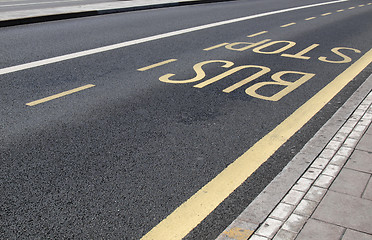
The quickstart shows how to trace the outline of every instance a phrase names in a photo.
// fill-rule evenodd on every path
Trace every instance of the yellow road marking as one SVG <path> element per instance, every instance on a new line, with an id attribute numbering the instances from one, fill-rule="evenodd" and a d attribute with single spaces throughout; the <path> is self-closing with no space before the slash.
<path id="1" fill-rule="evenodd" d="M 260 32 L 246 36 L 249 37 L 251 37 L 249 38 L 254 37 L 260 35 L 261 35 L 268 32 L 269 31 L 262 31 Z"/>
<path id="2" fill-rule="evenodd" d="M 366 5 L 362 4 L 360 5 L 357 6 L 359 7 L 364 7 Z"/>
<path id="3" fill-rule="evenodd" d="M 291 23 L 280 26 L 281 28 L 288 27 L 289 26 L 297 24 L 293 22 Z"/>
<path id="4" fill-rule="evenodd" d="M 336 12 L 342 12 L 346 10 L 343 9 L 339 9 L 341 10 L 337 10 Z"/>
<path id="5" fill-rule="evenodd" d="M 309 17 L 311 18 L 307 18 L 304 20 L 308 21 L 309 20 L 316 19 L 316 17 Z"/>
<path id="6" fill-rule="evenodd" d="M 178 60 L 176 59 L 170 59 L 165 61 L 164 61 L 154 64 L 153 64 L 149 66 L 138 69 L 136 70 L 140 71 L 144 71 L 160 66 L 176 61 Z"/>
<path id="7" fill-rule="evenodd" d="M 280 147 L 299 130 L 317 113 L 338 93 L 364 69 L 372 62 L 372 48 L 370 50 L 305 103 L 294 112 L 274 129 L 255 144 L 246 152 L 232 163 L 213 179 L 156 226 L 141 239 L 144 240 L 159 240 L 171 240 L 182 239 L 206 217 L 254 172 L 258 168 Z"/>
<path id="8" fill-rule="evenodd" d="M 231 229 L 223 232 L 222 234 L 230 239 L 239 240 L 247 240 L 253 233 L 253 231 L 236 227 L 235 227 Z"/>
<path id="9" fill-rule="evenodd" d="M 202 50 L 207 51 L 211 50 L 227 45 L 229 45 L 231 43 L 223 43 L 216 45 Z"/>
<path id="10" fill-rule="evenodd" d="M 330 12 L 328 13 L 321 14 L 321 16 L 325 16 L 333 14 Z"/>
<path id="11" fill-rule="evenodd" d="M 350 9 L 354 9 L 356 7 L 349 7 L 351 8 L 347 8 Z"/>
<path id="12" fill-rule="evenodd" d="M 92 84 L 89 84 L 87 85 L 70 90 L 57 94 L 38 100 L 27 103 L 25 104 L 28 106 L 34 106 L 39 104 L 42 103 L 58 98 L 74 93 L 90 88 L 96 86 Z"/>

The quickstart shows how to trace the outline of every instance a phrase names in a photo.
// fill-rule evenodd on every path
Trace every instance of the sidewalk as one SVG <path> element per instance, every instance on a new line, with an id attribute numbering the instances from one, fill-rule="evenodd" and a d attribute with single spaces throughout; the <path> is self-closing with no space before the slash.
<path id="1" fill-rule="evenodd" d="M 248 208 L 216 239 L 221 240 L 240 240 L 244 239 L 257 240 L 294 240 L 372 240 L 372 106 L 372 100 L 371 83 L 365 91 L 369 92 L 367 96 L 357 107 L 333 136 L 323 150 L 313 159 L 311 164 L 275 207 L 259 225 L 253 216 L 263 202 L 254 204 L 256 211 Z M 365 81 L 372 82 L 372 75 Z"/>
<path id="2" fill-rule="evenodd" d="M 232 0 L 129 0 L 125 1 L 114 1 L 106 3 L 87 4 L 81 5 L 60 7 L 36 9 L 28 10 L 16 11 L 2 12 L 0 16 L 0 27 L 12 26 L 16 25 L 64 19 L 99 15 L 131 11 L 167 7 L 180 6 L 187 5 L 208 3 L 213 2 L 230 1 Z"/>

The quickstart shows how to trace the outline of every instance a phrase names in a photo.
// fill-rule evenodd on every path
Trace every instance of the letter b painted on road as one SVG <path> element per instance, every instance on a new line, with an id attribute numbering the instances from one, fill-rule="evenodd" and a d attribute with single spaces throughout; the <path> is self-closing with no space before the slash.
<path id="1" fill-rule="evenodd" d="M 294 71 L 280 71 L 280 72 L 273 74 L 271 78 L 276 82 L 263 82 L 257 83 L 247 88 L 245 92 L 249 95 L 253 97 L 265 100 L 273 101 L 277 101 L 279 100 L 286 95 L 294 90 L 307 81 L 312 78 L 316 74 Z M 256 92 L 258 90 L 266 86 L 270 86 L 271 85 L 275 85 L 284 86 L 284 89 L 282 89 L 278 92 L 271 96 L 265 96 Z M 282 77 L 283 76 L 288 74 L 292 74 L 300 76 L 299 77 L 296 81 L 292 82 L 283 80 Z"/>

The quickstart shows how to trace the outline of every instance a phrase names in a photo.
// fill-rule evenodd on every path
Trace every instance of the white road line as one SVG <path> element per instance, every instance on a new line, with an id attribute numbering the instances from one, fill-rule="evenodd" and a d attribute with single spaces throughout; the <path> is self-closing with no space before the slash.
<path id="1" fill-rule="evenodd" d="M 248 20 L 271 15 L 293 11 L 320 6 L 332 4 L 349 1 L 350 0 L 336 0 L 338 1 L 333 1 L 290 8 L 280 10 L 257 14 L 249 16 L 228 20 L 218 22 L 199 26 L 175 31 L 143 38 L 138 39 L 115 44 L 74 53 L 64 55 L 45 59 L 23 64 L 13 66 L 0 69 L 0 75 L 11 73 L 28 69 L 42 66 L 50 64 L 64 61 L 81 57 L 95 54 L 117 49 L 142 43 L 170 37 L 192 32 L 224 25 Z"/>

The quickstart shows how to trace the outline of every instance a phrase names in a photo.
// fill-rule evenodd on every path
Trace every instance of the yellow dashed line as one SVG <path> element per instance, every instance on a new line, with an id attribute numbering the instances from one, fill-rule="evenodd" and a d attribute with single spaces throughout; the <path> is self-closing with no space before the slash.
<path id="1" fill-rule="evenodd" d="M 337 10 L 336 12 L 342 12 L 346 10 L 343 9 L 339 9 L 341 10 Z"/>
<path id="2" fill-rule="evenodd" d="M 330 12 L 328 13 L 321 14 L 321 16 L 325 16 L 333 14 Z"/>
<path id="3" fill-rule="evenodd" d="M 215 49 L 229 44 L 230 43 L 222 43 L 208 48 L 206 48 L 202 50 L 207 51 Z"/>
<path id="4" fill-rule="evenodd" d="M 364 7 L 366 5 L 362 4 L 360 5 L 357 6 L 359 7 Z"/>
<path id="5" fill-rule="evenodd" d="M 307 18 L 304 20 L 308 21 L 309 20 L 316 19 L 316 17 L 309 17 L 311 18 Z"/>
<path id="6" fill-rule="evenodd" d="M 289 26 L 297 24 L 293 22 L 291 23 L 280 26 L 282 28 L 288 27 Z"/>
<path id="7" fill-rule="evenodd" d="M 177 61 L 177 59 L 168 59 L 170 60 L 163 61 L 149 66 L 138 69 L 136 70 L 140 71 L 144 71 L 160 66 L 167 64 L 171 62 Z"/>
<path id="8" fill-rule="evenodd" d="M 351 9 L 350 10 L 355 8 L 356 7 L 351 7 L 347 9 Z"/>
<path id="9" fill-rule="evenodd" d="M 90 84 L 77 88 L 67 91 L 57 94 L 38 100 L 31 102 L 25 104 L 28 106 L 34 106 L 39 104 L 42 103 L 58 98 L 80 91 L 96 86 L 92 84 Z"/>
<path id="10" fill-rule="evenodd" d="M 263 31 L 253 34 L 246 36 L 249 37 L 253 37 L 267 33 L 269 31 Z"/>

